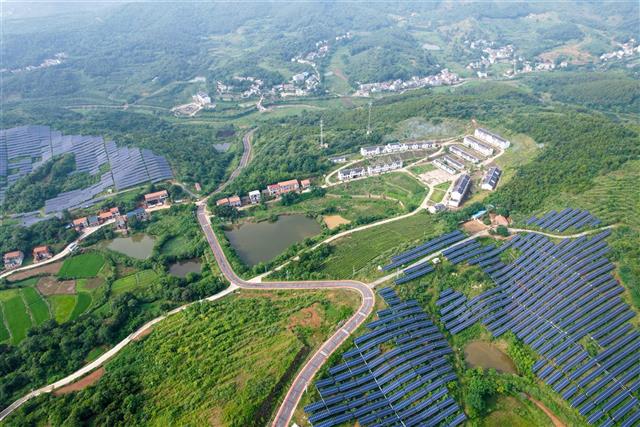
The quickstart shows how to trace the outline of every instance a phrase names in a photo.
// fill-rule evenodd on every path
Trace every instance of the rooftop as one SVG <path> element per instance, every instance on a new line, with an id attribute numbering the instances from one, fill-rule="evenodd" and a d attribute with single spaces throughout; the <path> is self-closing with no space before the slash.
<path id="1" fill-rule="evenodd" d="M 165 190 L 161 190 L 163 191 L 159 191 L 147 194 L 144 197 L 145 201 L 157 199 L 163 197 L 168 197 L 168 192 Z"/>

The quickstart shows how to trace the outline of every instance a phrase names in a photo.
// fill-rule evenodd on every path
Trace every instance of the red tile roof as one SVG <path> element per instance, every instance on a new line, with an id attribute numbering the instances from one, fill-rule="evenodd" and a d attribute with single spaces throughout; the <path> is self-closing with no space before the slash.
<path id="1" fill-rule="evenodd" d="M 218 206 L 225 205 L 229 204 L 229 200 L 228 198 L 224 198 L 216 201 L 216 205 Z"/>
<path id="2" fill-rule="evenodd" d="M 8 259 L 20 257 L 24 256 L 24 254 L 20 251 L 13 251 L 4 254 L 4 258 L 5 260 Z"/>
<path id="3" fill-rule="evenodd" d="M 236 195 L 228 198 L 228 202 L 231 203 L 237 203 L 241 201 L 240 197 Z"/>
<path id="4" fill-rule="evenodd" d="M 49 253 L 49 248 L 46 246 L 41 246 L 33 248 L 33 253 L 36 254 L 45 253 Z"/>
<path id="5" fill-rule="evenodd" d="M 294 186 L 299 185 L 298 180 L 296 179 L 291 179 L 293 180 L 282 181 L 284 182 L 279 182 L 277 185 L 281 187 L 286 186 Z"/>
<path id="6" fill-rule="evenodd" d="M 81 217 L 83 218 L 78 218 L 73 220 L 73 224 L 76 225 L 82 225 L 87 223 L 87 218 L 85 217 Z"/>
<path id="7" fill-rule="evenodd" d="M 168 197 L 168 192 L 165 190 L 147 194 L 144 197 L 145 201 L 153 200 L 158 199 L 164 197 Z"/>

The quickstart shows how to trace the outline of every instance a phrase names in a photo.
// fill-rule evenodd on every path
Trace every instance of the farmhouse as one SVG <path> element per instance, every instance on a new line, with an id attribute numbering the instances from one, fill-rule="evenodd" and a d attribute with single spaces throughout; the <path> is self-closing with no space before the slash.
<path id="1" fill-rule="evenodd" d="M 216 202 L 216 206 L 224 206 L 229 205 L 229 199 L 227 198 L 221 198 L 223 199 L 218 199 Z"/>
<path id="2" fill-rule="evenodd" d="M 487 172 L 483 178 L 481 186 L 482 189 L 491 191 L 495 189 L 501 175 L 501 170 L 496 167 L 491 167 Z"/>
<path id="3" fill-rule="evenodd" d="M 146 221 L 149 217 L 147 213 L 143 208 L 139 207 L 127 213 L 126 214 L 127 221 L 133 220 L 134 219 L 140 221 Z"/>
<path id="4" fill-rule="evenodd" d="M 340 170 L 338 173 L 338 180 L 343 181 L 358 178 L 366 175 L 366 169 L 363 167 L 356 167 L 358 168 L 344 169 Z"/>
<path id="5" fill-rule="evenodd" d="M 463 159 L 472 163 L 479 163 L 480 159 L 474 155 L 470 153 L 458 146 L 454 145 L 453 145 L 449 147 L 449 151 L 457 156 L 462 158 Z"/>
<path id="6" fill-rule="evenodd" d="M 473 136 L 468 135 L 463 138 L 463 144 L 468 147 L 473 149 L 486 156 L 489 156 L 493 154 L 494 150 L 492 147 L 486 144 Z"/>
<path id="7" fill-rule="evenodd" d="M 309 179 L 305 179 L 300 182 L 301 189 L 308 189 L 311 185 L 311 183 Z"/>
<path id="8" fill-rule="evenodd" d="M 437 144 L 433 141 L 411 141 L 406 143 L 407 147 L 408 145 L 409 150 L 421 150 L 432 149 L 437 147 Z"/>
<path id="9" fill-rule="evenodd" d="M 233 207 L 239 207 L 242 205 L 240 197 L 237 195 L 235 195 L 228 198 L 228 204 Z"/>
<path id="10" fill-rule="evenodd" d="M 260 203 L 261 199 L 261 194 L 259 190 L 252 190 L 254 191 L 250 191 L 248 195 L 249 197 L 251 205 L 252 204 L 256 204 Z"/>
<path id="11" fill-rule="evenodd" d="M 32 253 L 34 263 L 42 261 L 51 258 L 53 255 L 47 246 L 40 246 L 33 248 Z"/>
<path id="12" fill-rule="evenodd" d="M 83 217 L 75 219 L 71 222 L 76 231 L 80 232 L 83 229 L 89 226 L 88 220 L 87 217 Z"/>
<path id="13" fill-rule="evenodd" d="M 100 223 L 99 219 L 97 215 L 92 215 L 87 217 L 88 226 L 91 227 L 96 227 L 100 225 Z"/>
<path id="14" fill-rule="evenodd" d="M 147 194 L 144 197 L 145 203 L 147 207 L 151 207 L 164 204 L 168 197 L 168 192 L 165 190 Z"/>
<path id="15" fill-rule="evenodd" d="M 360 152 L 362 156 L 366 157 L 378 155 L 382 153 L 383 147 L 381 146 L 371 146 L 369 147 L 361 147 Z"/>
<path id="16" fill-rule="evenodd" d="M 372 165 L 367 166 L 367 172 L 369 175 L 373 175 L 387 172 L 398 169 L 403 167 L 403 162 L 399 159 L 391 159 Z"/>
<path id="17" fill-rule="evenodd" d="M 442 157 L 442 159 L 446 164 L 455 169 L 459 171 L 464 169 L 464 164 L 450 156 L 446 155 Z"/>
<path id="18" fill-rule="evenodd" d="M 115 226 L 117 230 L 126 230 L 127 228 L 127 218 L 128 217 L 117 214 L 115 218 Z"/>
<path id="19" fill-rule="evenodd" d="M 295 191 L 297 191 L 300 189 L 300 185 L 297 179 L 293 179 L 286 181 L 280 182 L 277 184 L 279 188 L 279 194 L 283 194 Z"/>
<path id="20" fill-rule="evenodd" d="M 490 143 L 504 149 L 508 148 L 510 146 L 510 142 L 499 135 L 495 133 L 489 131 L 483 128 L 476 128 L 474 132 L 475 137 Z"/>
<path id="21" fill-rule="evenodd" d="M 336 164 L 345 163 L 347 162 L 347 156 L 346 156 L 342 155 L 344 156 L 339 156 L 333 157 L 329 159 L 332 163 Z"/>
<path id="22" fill-rule="evenodd" d="M 432 164 L 438 168 L 452 175 L 456 174 L 456 170 L 450 166 L 441 159 L 440 158 L 432 161 Z"/>
<path id="23" fill-rule="evenodd" d="M 463 174 L 456 180 L 448 202 L 449 206 L 458 207 L 467 193 L 470 187 L 471 180 L 469 175 Z"/>
<path id="24" fill-rule="evenodd" d="M 267 190 L 270 196 L 275 196 L 279 194 L 280 190 L 279 185 L 277 184 L 272 184 L 267 186 Z"/>
<path id="25" fill-rule="evenodd" d="M 6 269 L 12 269 L 20 267 L 22 265 L 24 258 L 24 253 L 21 251 L 12 251 L 4 254 L 3 259 L 4 265 Z"/>

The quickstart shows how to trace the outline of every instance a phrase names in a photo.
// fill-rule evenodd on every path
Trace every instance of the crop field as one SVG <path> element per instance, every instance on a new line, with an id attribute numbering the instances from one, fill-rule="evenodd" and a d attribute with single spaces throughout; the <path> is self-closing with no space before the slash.
<path id="1" fill-rule="evenodd" d="M 52 295 L 48 297 L 52 310 L 54 319 L 59 323 L 65 322 L 71 319 L 71 315 L 74 310 L 77 300 L 77 295 Z"/>
<path id="2" fill-rule="evenodd" d="M 407 218 L 354 233 L 337 240 L 331 244 L 334 248 L 331 256 L 327 258 L 320 271 L 335 279 L 344 279 L 353 278 L 367 280 L 380 275 L 377 271 L 377 266 L 386 263 L 389 257 L 425 240 L 429 237 L 438 235 L 445 231 L 445 225 L 432 216 L 423 211 Z"/>
<path id="3" fill-rule="evenodd" d="M 143 270 L 124 277 L 115 281 L 112 286 L 112 294 L 117 295 L 127 292 L 132 292 L 142 290 L 154 282 L 158 276 L 156 272 L 152 270 Z"/>
<path id="4" fill-rule="evenodd" d="M 48 305 L 43 298 L 35 288 L 32 287 L 22 288 L 22 293 L 25 301 L 31 313 L 31 316 L 36 325 L 39 325 L 51 318 Z"/>
<path id="5" fill-rule="evenodd" d="M 446 194 L 447 191 L 450 186 L 450 182 L 445 182 L 435 186 L 434 189 L 433 193 L 431 194 L 430 201 L 436 203 L 440 203 L 443 199 Z"/>
<path id="6" fill-rule="evenodd" d="M 297 371 L 307 358 L 335 329 L 339 323 L 350 316 L 358 305 L 357 294 L 345 291 L 315 292 L 243 292 L 212 303 L 198 304 L 158 324 L 148 337 L 127 347 L 107 365 L 105 376 L 94 386 L 64 398 L 45 398 L 35 407 L 44 426 L 52 412 L 66 411 L 98 396 L 118 396 L 123 382 L 134 382 L 141 387 L 138 394 L 141 402 L 132 416 L 141 418 L 129 420 L 133 424 L 258 426 L 267 425 L 274 411 Z"/>
<path id="7" fill-rule="evenodd" d="M 5 325 L 5 321 L 3 312 L 0 309 L 0 343 L 4 342 L 10 339 L 11 338 L 10 334 Z"/>
<path id="8" fill-rule="evenodd" d="M 364 179 L 346 183 L 333 187 L 330 191 L 335 194 L 358 195 L 370 195 L 381 196 L 397 200 L 402 203 L 407 211 L 413 210 L 421 203 L 425 196 L 427 191 L 425 186 L 407 174 L 403 173 L 388 173 L 383 175 L 375 176 Z"/>
<path id="9" fill-rule="evenodd" d="M 11 342 L 16 345 L 26 337 L 27 330 L 33 325 L 27 308 L 19 290 L 17 290 L 4 291 L 2 297 L 3 310 L 7 326 L 11 332 L 12 339 Z"/>
<path id="10" fill-rule="evenodd" d="M 91 307 L 92 299 L 91 294 L 87 292 L 79 292 L 77 295 L 77 300 L 75 305 L 70 315 L 70 321 L 76 318 L 89 309 L 90 305 Z"/>
<path id="11" fill-rule="evenodd" d="M 88 278 L 96 276 L 104 264 L 105 260 L 102 254 L 94 252 L 79 255 L 66 259 L 57 276 L 62 279 Z"/>

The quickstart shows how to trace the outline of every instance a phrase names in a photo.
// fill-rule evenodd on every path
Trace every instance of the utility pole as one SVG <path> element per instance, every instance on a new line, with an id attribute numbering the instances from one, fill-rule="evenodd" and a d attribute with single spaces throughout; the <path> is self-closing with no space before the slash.
<path id="1" fill-rule="evenodd" d="M 369 135 L 371 134 L 371 111 L 372 103 L 373 102 L 369 101 L 368 106 L 368 119 L 367 130 L 366 134 Z"/>
<path id="2" fill-rule="evenodd" d="M 326 148 L 324 143 L 323 130 L 323 119 L 321 119 L 320 122 L 320 147 L 322 148 Z"/>

